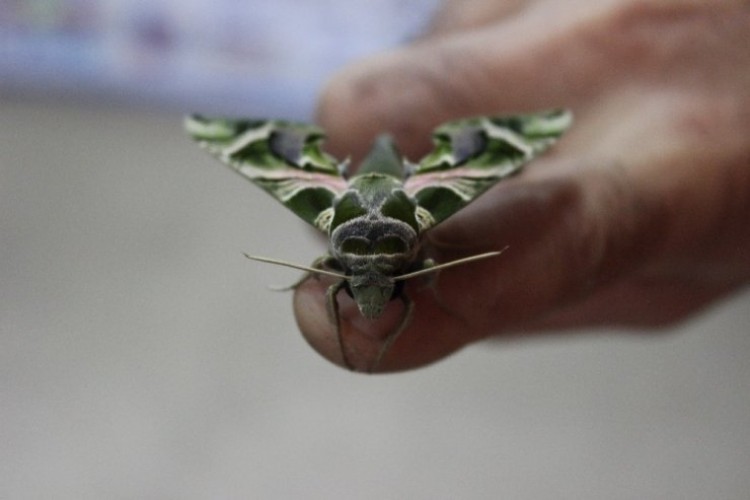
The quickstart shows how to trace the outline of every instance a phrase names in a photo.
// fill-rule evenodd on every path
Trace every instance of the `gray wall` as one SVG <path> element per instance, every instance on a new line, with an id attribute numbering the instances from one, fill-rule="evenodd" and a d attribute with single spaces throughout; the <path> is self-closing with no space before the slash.
<path id="1" fill-rule="evenodd" d="M 739 294 L 670 333 L 652 336 L 603 331 L 473 347 L 436 366 L 411 373 L 374 377 L 350 374 L 327 364 L 309 349 L 294 328 L 289 295 L 266 291 L 265 285 L 290 283 L 296 272 L 251 263 L 242 257 L 242 250 L 308 263 L 324 246 L 296 218 L 252 186 L 200 153 L 182 134 L 178 116 L 95 106 L 5 99 L 0 106 L 0 498 L 98 499 L 103 498 L 327 498 L 700 499 L 747 499 L 750 488 L 750 293 Z"/>

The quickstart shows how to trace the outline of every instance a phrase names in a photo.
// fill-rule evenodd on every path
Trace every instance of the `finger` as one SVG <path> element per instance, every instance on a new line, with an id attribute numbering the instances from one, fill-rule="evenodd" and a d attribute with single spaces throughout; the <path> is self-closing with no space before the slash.
<path id="1" fill-rule="evenodd" d="M 687 280 L 682 277 L 638 277 L 616 282 L 599 290 L 593 295 L 559 308 L 532 321 L 522 327 L 523 332 L 535 332 L 567 329 L 596 328 L 618 328 L 641 332 L 653 333 L 655 329 L 666 329 L 700 311 L 715 300 L 724 296 L 741 285 L 737 279 L 734 283 L 709 283 L 699 280 Z"/>
<path id="2" fill-rule="evenodd" d="M 461 32 L 410 46 L 356 63 L 334 76 L 322 93 L 318 110 L 318 119 L 328 132 L 332 152 L 361 158 L 377 133 L 389 132 L 395 136 L 407 156 L 415 157 L 424 152 L 429 145 L 430 132 L 437 124 L 460 117 L 479 114 L 498 114 L 563 106 L 574 107 L 582 102 L 595 99 L 597 90 L 604 82 L 601 73 L 602 61 L 600 44 L 604 29 L 588 21 L 566 20 L 561 16 L 558 24 L 550 25 L 546 15 L 525 16 L 470 32 Z M 590 29 L 595 31 L 589 36 L 582 33 Z"/>
<path id="3" fill-rule="evenodd" d="M 725 2 L 715 6 L 677 2 L 620 2 L 614 7 L 609 1 L 594 5 L 589 2 L 570 2 L 541 2 L 499 22 L 469 31 L 458 31 L 368 59 L 347 68 L 333 77 L 322 93 L 317 118 L 328 131 L 333 152 L 358 158 L 365 152 L 374 136 L 384 131 L 392 133 L 408 156 L 416 157 L 429 147 L 429 133 L 437 124 L 460 117 L 525 111 L 565 106 L 580 112 L 596 108 L 603 94 L 622 87 L 635 88 L 661 81 L 666 88 L 687 81 L 704 81 L 711 89 L 720 73 L 711 71 L 698 75 L 696 68 L 704 67 L 706 59 L 722 60 L 745 40 L 746 7 L 731 6 L 736 2 Z M 700 32 L 710 43 L 697 46 L 684 41 L 694 38 Z"/>
<path id="4" fill-rule="evenodd" d="M 407 331 L 401 334 L 381 360 L 378 360 L 389 335 L 396 331 L 406 316 L 403 302 L 395 300 L 390 303 L 381 317 L 375 320 L 367 320 L 361 316 L 350 298 L 343 292 L 337 298 L 340 313 L 339 320 L 342 346 L 339 339 L 335 323 L 328 315 L 325 296 L 328 285 L 321 280 L 308 280 L 296 289 L 294 295 L 294 308 L 296 320 L 304 337 L 315 350 L 332 363 L 361 372 L 389 372 L 405 370 L 423 366 L 443 358 L 459 349 L 468 342 L 464 332 L 464 320 L 437 301 L 436 296 L 432 290 L 411 284 L 407 285 L 409 295 L 416 304 L 416 313 L 409 322 Z M 437 320 L 444 327 L 437 332 L 432 326 Z M 426 337 L 407 332 L 430 332 L 434 332 Z"/>
<path id="5" fill-rule="evenodd" d="M 442 4 L 431 21 L 424 38 L 431 38 L 468 30 L 488 25 L 517 14 L 528 4 L 530 0 L 449 0 Z"/>

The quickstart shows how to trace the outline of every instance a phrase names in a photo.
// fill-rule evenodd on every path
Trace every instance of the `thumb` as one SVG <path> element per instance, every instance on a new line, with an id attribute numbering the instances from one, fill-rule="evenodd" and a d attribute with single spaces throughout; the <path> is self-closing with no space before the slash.
<path id="1" fill-rule="evenodd" d="M 517 15 L 530 4 L 530 0 L 505 0 L 501 1 L 485 0 L 444 0 L 430 22 L 425 38 L 439 36 L 477 28 L 494 23 L 503 18 Z"/>

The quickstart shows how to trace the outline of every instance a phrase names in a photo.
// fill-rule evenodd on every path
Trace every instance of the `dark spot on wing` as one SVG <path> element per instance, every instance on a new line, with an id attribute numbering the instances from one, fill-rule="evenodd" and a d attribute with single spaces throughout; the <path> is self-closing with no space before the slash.
<path id="1" fill-rule="evenodd" d="M 303 132 L 289 129 L 275 130 L 271 135 L 269 141 L 271 152 L 294 165 L 299 165 L 308 134 Z"/>
<path id="2" fill-rule="evenodd" d="M 480 127 L 466 127 L 451 133 L 450 136 L 452 152 L 457 163 L 462 163 L 472 158 L 484 150 L 486 145 L 486 138 L 484 133 Z"/>

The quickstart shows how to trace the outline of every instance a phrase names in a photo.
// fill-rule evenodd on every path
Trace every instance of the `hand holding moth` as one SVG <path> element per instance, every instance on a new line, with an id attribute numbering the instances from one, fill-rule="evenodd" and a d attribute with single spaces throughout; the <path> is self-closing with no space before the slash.
<path id="1" fill-rule="evenodd" d="M 408 158 L 419 158 L 428 148 L 429 132 L 435 125 L 464 116 L 501 114 L 563 106 L 574 108 L 576 124 L 551 154 L 530 165 L 524 174 L 494 187 L 469 206 L 451 216 L 426 235 L 439 262 L 510 245 L 502 256 L 443 272 L 434 287 L 409 290 L 416 306 L 413 321 L 379 367 L 385 370 L 407 369 L 431 363 L 481 338 L 591 326 L 664 327 L 683 319 L 750 280 L 750 134 L 750 5 L 740 0 L 677 2 L 543 0 L 531 1 L 461 0 L 447 3 L 431 34 L 411 46 L 361 62 L 338 75 L 323 94 L 319 115 L 334 154 L 362 156 L 376 133 L 391 132 Z M 312 345 L 334 362 L 339 358 L 322 302 L 325 285 L 310 279 L 294 293 L 298 323 Z M 343 331 L 370 331 L 369 325 L 343 304 L 341 314 Z M 398 321 L 398 303 L 385 311 L 382 322 Z"/>

